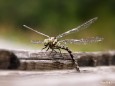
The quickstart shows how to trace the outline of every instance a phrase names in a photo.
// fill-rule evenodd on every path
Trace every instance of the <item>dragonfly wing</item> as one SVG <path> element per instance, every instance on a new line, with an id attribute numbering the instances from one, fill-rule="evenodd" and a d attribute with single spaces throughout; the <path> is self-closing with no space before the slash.
<path id="1" fill-rule="evenodd" d="M 90 43 L 99 42 L 103 40 L 103 38 L 97 37 L 90 37 L 92 38 L 80 39 L 67 39 L 59 41 L 61 43 L 68 44 L 66 43 L 77 44 L 86 44 Z"/>
<path id="2" fill-rule="evenodd" d="M 43 41 L 39 41 L 31 40 L 31 43 L 36 44 L 43 44 L 44 42 Z"/>
<path id="3" fill-rule="evenodd" d="M 86 28 L 96 21 L 98 18 L 96 17 L 92 19 L 91 19 L 88 21 L 79 26 L 68 31 L 59 35 L 56 37 L 57 39 L 67 35 L 75 32 L 79 32 L 78 31 Z"/>
<path id="4" fill-rule="evenodd" d="M 38 31 L 31 28 L 26 25 L 22 25 L 25 27 L 39 34 L 49 38 L 49 36 L 40 32 L 38 32 Z"/>

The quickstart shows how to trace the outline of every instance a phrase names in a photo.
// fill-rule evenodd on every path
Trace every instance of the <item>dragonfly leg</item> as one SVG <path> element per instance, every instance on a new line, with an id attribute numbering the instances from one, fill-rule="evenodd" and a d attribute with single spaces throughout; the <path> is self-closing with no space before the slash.
<path id="1" fill-rule="evenodd" d="M 53 50 L 55 53 L 56 55 L 57 51 L 55 50 Z"/>
<path id="2" fill-rule="evenodd" d="M 60 56 L 64 58 L 61 52 L 60 48 L 58 48 L 60 55 Z"/>
<path id="3" fill-rule="evenodd" d="M 49 47 L 48 47 L 46 51 L 50 50 L 49 49 Z"/>
<path id="4" fill-rule="evenodd" d="M 52 50 L 49 55 L 53 54 L 52 55 L 52 59 L 57 53 L 57 51 L 53 49 Z M 54 53 L 54 54 L 51 53 L 55 52 Z"/>
<path id="5" fill-rule="evenodd" d="M 42 48 L 41 51 L 45 49 L 46 48 L 48 47 L 46 46 Z"/>
<path id="6" fill-rule="evenodd" d="M 49 55 L 51 55 L 51 54 L 54 50 L 53 48 Z"/>

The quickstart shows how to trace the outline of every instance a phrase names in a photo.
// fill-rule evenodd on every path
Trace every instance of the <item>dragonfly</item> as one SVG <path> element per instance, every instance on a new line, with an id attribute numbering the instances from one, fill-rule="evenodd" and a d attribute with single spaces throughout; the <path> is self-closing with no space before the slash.
<path id="1" fill-rule="evenodd" d="M 52 51 L 50 52 L 54 52 L 57 48 L 60 52 L 60 54 L 62 54 L 61 51 L 61 49 L 66 50 L 69 54 L 72 60 L 73 64 L 74 64 L 77 71 L 80 72 L 78 64 L 73 55 L 71 50 L 66 46 L 64 45 L 68 43 L 73 44 L 84 44 L 96 42 L 99 42 L 103 40 L 103 38 L 99 37 L 94 37 L 83 39 L 84 38 L 80 39 L 68 39 L 60 40 L 60 38 L 61 38 L 72 33 L 79 32 L 79 31 L 87 28 L 88 27 L 98 19 L 98 17 L 94 17 L 96 18 L 93 18 L 88 21 L 87 21 L 79 26 L 70 30 L 67 31 L 63 33 L 58 35 L 59 36 L 53 37 L 51 37 L 34 29 L 33 29 L 30 27 L 26 25 L 22 25 L 26 28 L 28 28 L 28 29 L 33 31 L 36 32 L 36 33 L 46 37 L 48 38 L 43 40 L 45 41 L 32 41 L 32 43 L 39 44 L 44 44 L 44 48 L 43 46 L 42 50 L 45 49 L 46 49 L 47 52 L 50 48 Z"/>

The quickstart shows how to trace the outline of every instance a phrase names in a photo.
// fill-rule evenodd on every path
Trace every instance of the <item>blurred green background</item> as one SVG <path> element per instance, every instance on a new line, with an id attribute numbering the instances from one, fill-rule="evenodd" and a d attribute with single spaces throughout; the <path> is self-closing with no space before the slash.
<path id="1" fill-rule="evenodd" d="M 92 18 L 97 17 L 98 17 L 98 20 L 88 28 L 77 33 L 71 34 L 63 38 L 63 39 L 68 38 L 72 38 L 77 39 L 91 37 L 99 36 L 104 38 L 103 42 L 98 43 L 94 43 L 85 45 L 71 45 L 73 44 L 67 45 L 74 51 L 99 51 L 114 50 L 115 48 L 115 39 L 114 41 L 115 35 L 115 0 L 0 0 L 0 40 L 6 40 L 6 43 L 7 41 L 10 47 L 9 41 L 12 43 L 17 44 L 21 44 L 31 49 L 39 49 L 43 47 L 43 45 L 39 45 L 33 44 L 29 41 L 32 40 L 43 40 L 46 38 L 33 32 L 23 27 L 24 24 L 29 26 L 37 30 L 50 36 L 55 36 L 68 30 L 76 27 L 87 21 Z M 1 47 L 3 45 L 1 44 L 0 44 Z"/>

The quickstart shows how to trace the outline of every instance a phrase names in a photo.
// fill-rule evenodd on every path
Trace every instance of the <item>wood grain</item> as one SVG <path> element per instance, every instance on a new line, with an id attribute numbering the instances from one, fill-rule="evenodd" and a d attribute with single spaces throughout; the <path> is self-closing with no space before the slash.
<path id="1" fill-rule="evenodd" d="M 24 70 L 55 70 L 59 69 L 57 70 L 68 69 L 73 69 L 74 67 L 74 65 L 72 63 L 71 58 L 68 53 L 62 53 L 62 57 L 60 54 L 61 53 L 51 53 L 50 55 L 50 52 L 44 52 L 32 51 L 16 50 L 0 50 L 0 61 L 3 63 L 0 64 L 4 63 L 4 62 L 3 60 L 1 60 L 2 56 L 1 58 L 2 53 L 7 51 L 7 52 L 11 53 L 17 57 L 14 57 L 18 59 L 17 64 L 15 60 L 15 63 L 17 65 L 18 65 L 15 69 Z M 104 52 L 81 52 L 73 53 L 75 59 L 78 63 L 80 67 L 83 66 L 81 67 L 93 66 L 91 67 L 100 66 L 104 66 L 115 65 L 115 51 L 108 51 Z M 7 61 L 5 61 L 6 62 L 10 62 L 6 65 L 7 67 L 5 67 L 5 64 L 3 70 L 4 68 L 6 69 L 9 67 L 7 65 L 11 65 L 11 61 L 8 61 L 9 60 L 5 57 L 7 56 L 4 56 L 4 60 L 5 58 Z M 13 57 L 9 54 L 6 55 L 10 57 L 9 58 Z M 20 64 L 19 66 L 19 62 L 20 61 Z"/>

